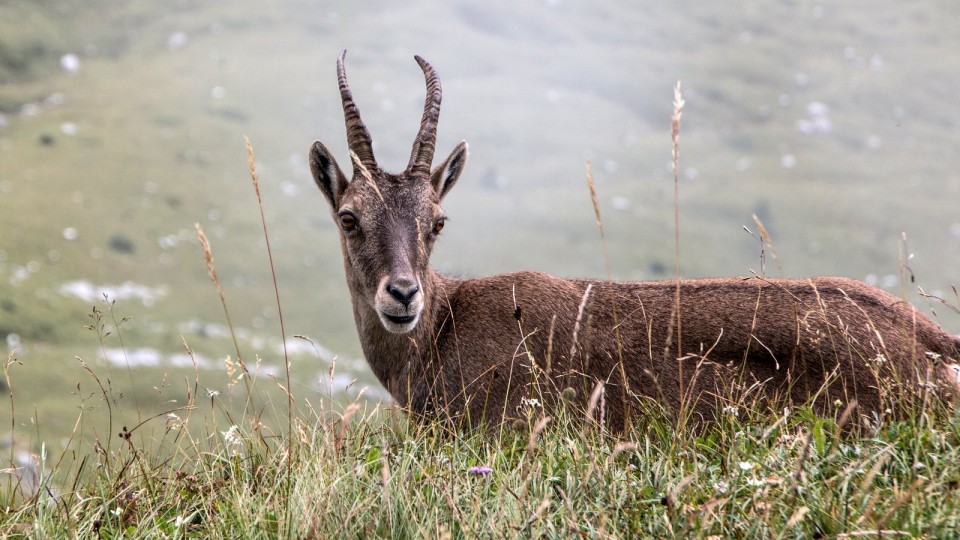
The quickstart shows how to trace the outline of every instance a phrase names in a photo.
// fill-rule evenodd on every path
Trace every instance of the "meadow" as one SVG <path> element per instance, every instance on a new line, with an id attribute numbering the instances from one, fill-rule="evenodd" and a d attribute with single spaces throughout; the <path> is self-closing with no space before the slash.
<path id="1" fill-rule="evenodd" d="M 593 399 L 585 412 L 570 404 L 548 415 L 531 399 L 525 419 L 495 431 L 463 431 L 443 422 L 410 424 L 401 410 L 364 401 L 344 404 L 327 396 L 301 399 L 260 399 L 257 387 L 274 381 L 236 380 L 247 399 L 240 413 L 231 416 L 216 395 L 200 393 L 196 381 L 185 381 L 189 400 L 139 424 L 119 427 L 112 415 L 125 401 L 101 385 L 111 431 L 91 445 L 80 429 L 61 454 L 40 450 L 38 476 L 8 476 L 0 490 L 5 500 L 0 531 L 7 538 L 326 538 L 333 537 L 432 538 L 569 537 L 610 538 L 955 538 L 960 522 L 960 415 L 927 398 L 899 403 L 908 414 L 875 417 L 867 429 L 852 425 L 849 409 L 827 418 L 817 417 L 806 406 L 784 407 L 745 400 L 724 408 L 717 423 L 695 431 L 682 425 L 683 411 L 667 411 L 644 401 L 635 427 L 617 438 L 592 421 L 603 402 Z M 275 431 L 266 416 L 290 430 Z"/>
<path id="2" fill-rule="evenodd" d="M 261 1 L 152 3 L 9 1 L 0 5 L 0 330 L 8 345 L 0 423 L 5 472 L 21 466 L 43 475 L 30 485 L 21 473 L 0 475 L 4 535 L 27 537 L 519 536 L 830 537 L 945 537 L 958 529 L 958 418 L 927 403 L 852 438 L 841 436 L 840 418 L 820 419 L 803 409 L 741 407 L 708 433 L 688 433 L 655 406 L 630 436 L 615 438 L 593 426 L 572 429 L 583 410 L 547 420 L 534 409 L 527 425 L 488 436 L 407 425 L 366 368 L 356 341 L 335 229 L 306 169 L 306 148 L 317 137 L 347 159 L 333 67 L 338 50 L 349 47 L 351 81 L 384 163 L 404 163 L 422 106 L 422 79 L 411 56 L 421 53 L 439 69 L 446 89 L 438 152 L 466 137 L 473 151 L 467 173 L 445 207 L 452 220 L 433 260 L 437 269 L 466 276 L 529 268 L 570 276 L 670 279 L 675 245 L 669 129 L 672 88 L 682 78 L 685 98 L 679 209 L 683 276 L 848 274 L 913 300 L 952 332 L 960 328 L 953 285 L 960 280 L 960 228 L 956 215 L 960 129 L 960 14 L 935 2 L 878 1 L 871 11 L 801 2 L 762 2 L 732 10 L 723 4 L 595 2 L 589 10 L 568 2 L 429 3 Z M 606 229 L 604 260 L 583 172 L 590 160 Z M 244 136 L 256 147 L 265 221 L 251 185 Z M 195 224 L 208 234 L 223 297 L 210 282 Z M 777 249 L 760 243 L 757 216 Z M 274 261 L 267 258 L 262 224 L 268 225 Z"/>

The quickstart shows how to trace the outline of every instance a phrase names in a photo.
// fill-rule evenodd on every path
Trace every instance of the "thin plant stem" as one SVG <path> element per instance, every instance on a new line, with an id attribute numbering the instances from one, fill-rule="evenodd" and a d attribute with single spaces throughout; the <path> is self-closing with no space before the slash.
<path id="1" fill-rule="evenodd" d="M 243 378 L 246 391 L 245 408 L 249 408 L 254 417 L 258 416 L 252 405 L 252 389 L 250 381 L 249 383 L 250 372 L 242 359 L 239 345 L 234 326 L 230 317 L 226 302 L 225 295 L 218 277 L 209 241 L 198 222 L 195 226 L 201 246 L 205 263 L 207 267 L 209 275 L 214 284 L 220 299 L 224 314 L 230 333 L 239 365 L 243 371 Z"/>
<path id="2" fill-rule="evenodd" d="M 248 164 L 252 182 L 257 199 L 260 216 L 275 296 L 280 328 L 284 359 L 284 367 L 286 383 L 285 393 L 287 397 L 288 419 L 287 442 L 287 451 L 286 456 L 288 464 L 287 470 L 288 474 L 293 468 L 293 418 L 295 401 L 291 381 L 290 366 L 283 312 L 275 267 L 260 188 L 259 178 L 257 173 L 254 153 L 250 139 L 245 135 L 244 139 L 248 157 Z M 290 506 L 286 505 L 286 509 L 289 518 Z M 291 485 L 288 481 L 287 486 Z"/>
<path id="3" fill-rule="evenodd" d="M 622 393 L 624 408 L 624 431 L 628 430 L 631 423 L 631 413 L 630 398 L 632 394 L 624 363 L 618 309 L 618 301 L 615 293 L 612 298 L 613 306 L 612 312 L 620 375 L 623 382 Z M 601 239 L 601 245 L 607 279 L 612 280 L 612 273 L 604 231 L 595 184 L 589 159 L 586 163 L 586 175 L 592 203 Z"/>
<path id="4" fill-rule="evenodd" d="M 678 80 L 674 90 L 673 112 L 671 125 L 672 145 L 672 166 L 674 185 L 674 219 L 676 287 L 675 300 L 677 347 L 677 358 L 683 357 L 682 340 L 681 303 L 681 269 L 679 219 L 679 143 L 680 123 L 684 102 L 681 92 L 681 84 Z M 682 392 L 682 362 L 678 362 L 678 382 Z"/>
<path id="5" fill-rule="evenodd" d="M 277 307 L 285 363 L 286 391 L 288 399 L 288 434 L 292 435 L 294 399 L 291 381 L 289 356 L 286 337 L 284 318 L 276 272 L 265 216 L 258 175 L 256 169 L 254 154 L 251 142 L 248 137 L 244 137 L 248 156 L 248 163 L 252 181 L 257 198 L 263 232 L 271 274 Z"/>
<path id="6" fill-rule="evenodd" d="M 4 375 L 10 402 L 11 415 L 10 444 L 10 449 L 9 466 L 15 467 L 15 440 L 14 435 L 16 431 L 16 417 L 14 395 L 13 387 L 10 375 L 10 366 L 15 363 L 23 365 L 15 356 L 16 348 L 8 352 L 8 357 L 4 364 Z M 12 505 L 14 492 L 13 487 L 13 483 L 14 475 L 8 475 L 8 488 L 7 490 L 10 495 L 10 499 L 7 503 L 8 507 Z"/>

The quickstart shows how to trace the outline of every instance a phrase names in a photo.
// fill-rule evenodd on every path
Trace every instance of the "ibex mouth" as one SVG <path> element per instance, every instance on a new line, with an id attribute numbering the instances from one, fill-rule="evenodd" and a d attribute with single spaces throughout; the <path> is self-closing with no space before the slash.
<path id="1" fill-rule="evenodd" d="M 411 323 L 417 319 L 417 315 L 403 316 L 396 316 L 385 314 L 382 315 L 393 324 L 401 325 L 405 325 Z"/>
<path id="2" fill-rule="evenodd" d="M 412 315 L 391 315 L 380 311 L 379 314 L 381 322 L 386 330 L 392 333 L 401 334 L 409 332 L 415 328 L 419 320 L 419 312 Z"/>

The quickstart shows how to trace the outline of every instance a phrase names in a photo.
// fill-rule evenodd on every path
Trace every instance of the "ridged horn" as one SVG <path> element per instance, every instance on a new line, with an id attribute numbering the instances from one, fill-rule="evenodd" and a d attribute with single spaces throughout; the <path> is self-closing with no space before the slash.
<path id="1" fill-rule="evenodd" d="M 423 114 L 419 132 L 414 142 L 410 159 L 407 169 L 409 172 L 429 175 L 435 150 L 436 136 L 441 103 L 442 91 L 438 75 L 435 69 L 420 56 L 414 56 L 425 75 L 427 89 Z"/>
<path id="2" fill-rule="evenodd" d="M 377 171 L 379 168 L 373 155 L 371 135 L 360 117 L 360 113 L 353 99 L 347 80 L 344 65 L 344 59 L 347 52 L 345 48 L 338 57 L 337 66 L 338 79 L 344 114 L 349 148 L 357 155 L 363 165 L 370 171 Z M 355 167 L 354 173 L 358 172 Z"/>

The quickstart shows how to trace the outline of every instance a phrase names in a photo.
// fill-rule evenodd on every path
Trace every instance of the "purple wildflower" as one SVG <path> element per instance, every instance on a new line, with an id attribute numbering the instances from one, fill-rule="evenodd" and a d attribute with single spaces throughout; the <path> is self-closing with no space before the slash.
<path id="1" fill-rule="evenodd" d="M 468 474 L 475 475 L 485 477 L 492 473 L 493 469 L 489 467 L 483 466 L 473 466 L 468 469 Z"/>

